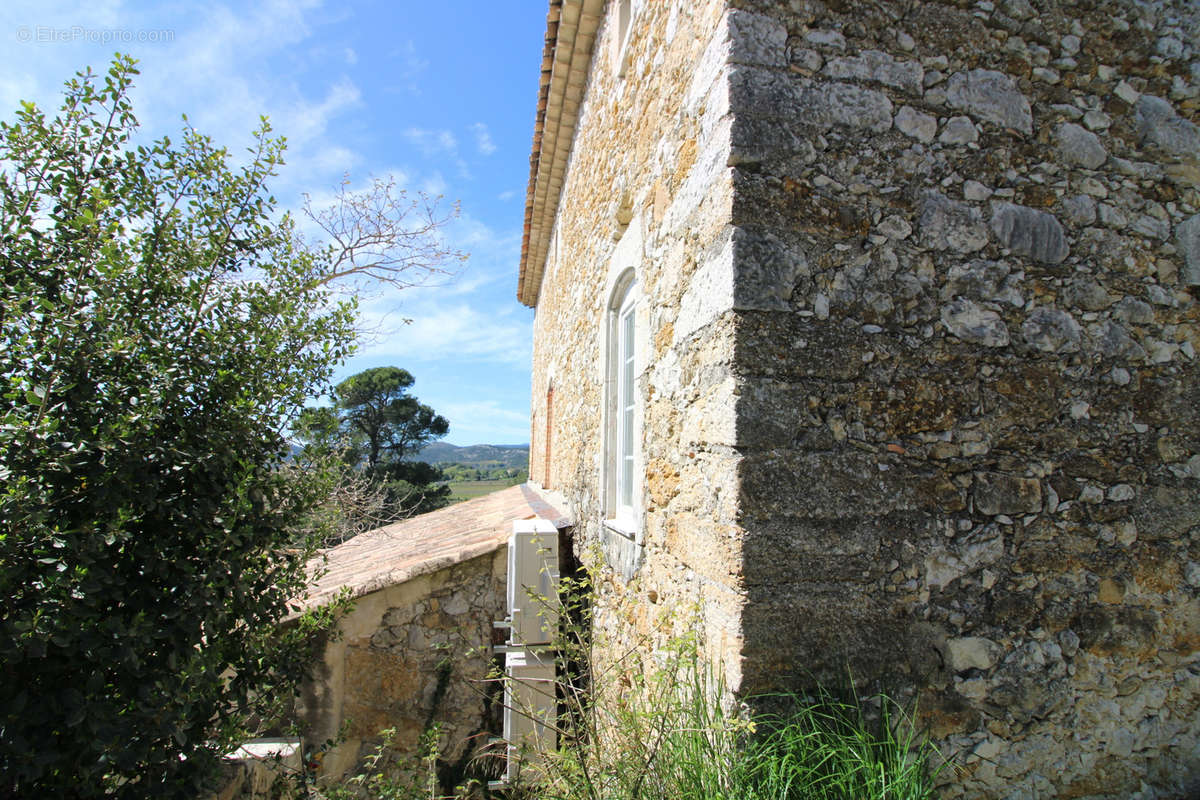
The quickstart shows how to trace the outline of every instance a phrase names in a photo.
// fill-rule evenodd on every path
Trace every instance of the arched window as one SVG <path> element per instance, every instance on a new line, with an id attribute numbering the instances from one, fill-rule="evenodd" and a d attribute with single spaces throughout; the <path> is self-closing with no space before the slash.
<path id="1" fill-rule="evenodd" d="M 606 515 L 610 524 L 633 538 L 636 531 L 637 473 L 639 458 L 638 447 L 640 442 L 637 381 L 637 343 L 638 339 L 637 306 L 638 294 L 634 271 L 628 268 L 617 280 L 610 301 L 608 311 L 606 398 L 605 473 Z"/>

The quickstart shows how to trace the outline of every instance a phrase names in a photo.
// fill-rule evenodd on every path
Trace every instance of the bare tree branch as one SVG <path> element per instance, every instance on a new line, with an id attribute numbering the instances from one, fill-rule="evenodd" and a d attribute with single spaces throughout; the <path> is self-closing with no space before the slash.
<path id="1" fill-rule="evenodd" d="M 301 214 L 319 228 L 325 241 L 316 243 L 315 251 L 323 247 L 329 259 L 328 268 L 316 280 L 315 285 L 339 285 L 348 290 L 359 288 L 365 283 L 385 284 L 400 288 L 435 284 L 439 278 L 451 278 L 457 274 L 468 254 L 448 246 L 442 235 L 443 227 L 460 214 L 457 203 L 446 209 L 441 206 L 441 199 L 422 192 L 412 194 L 396 185 L 394 178 L 373 178 L 368 188 L 358 191 L 349 189 L 349 178 L 344 177 L 330 206 L 316 209 L 307 193 Z"/>

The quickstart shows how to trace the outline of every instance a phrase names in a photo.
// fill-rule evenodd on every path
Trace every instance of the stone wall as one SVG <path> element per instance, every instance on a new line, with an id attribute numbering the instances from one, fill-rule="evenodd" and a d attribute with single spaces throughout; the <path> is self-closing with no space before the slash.
<path id="1" fill-rule="evenodd" d="M 736 499 L 732 362 L 735 340 L 727 299 L 733 288 L 711 265 L 731 258 L 731 175 L 727 167 L 731 119 L 728 113 L 727 52 L 731 37 L 718 2 L 639 3 L 627 52 L 615 53 L 615 4 L 608 7 L 597 40 L 537 306 L 534 343 L 531 478 L 560 492 L 575 524 L 579 555 L 592 565 L 611 565 L 598 589 L 596 615 L 599 633 L 622 639 L 654 635 L 669 627 L 668 613 L 699 602 L 709 645 L 735 678 L 741 644 L 738 629 L 741 569 L 736 530 Z M 617 272 L 635 266 L 642 298 L 638 310 L 638 387 L 642 446 L 638 470 L 646 479 L 634 504 L 641 510 L 639 542 L 631 543 L 603 527 L 602 474 L 605 311 Z M 543 474 L 547 392 L 554 389 L 550 426 L 551 474 Z"/>
<path id="2" fill-rule="evenodd" d="M 917 701 L 922 724 L 956 766 L 943 772 L 948 797 L 1187 797 L 1200 770 L 1200 386 L 1198 378 L 1200 254 L 1200 11 L 1187 2 L 843 2 L 732 0 L 729 4 L 645 1 L 636 8 L 628 52 L 615 58 L 612 3 L 600 29 L 536 309 L 533 384 L 534 478 L 560 491 L 576 523 L 580 555 L 605 569 L 597 600 L 599 632 L 624 638 L 652 633 L 668 611 L 698 604 L 710 653 L 741 693 L 853 677 Z M 613 275 L 635 265 L 640 283 L 641 546 L 632 554 L 602 526 L 604 310 Z M 547 430 L 552 448 L 548 476 L 541 467 Z"/>
<path id="3" fill-rule="evenodd" d="M 1200 7 L 1187 2 L 737 2 L 731 18 L 744 39 L 730 77 L 736 280 L 748 293 L 734 320 L 739 522 L 744 543 L 743 690 L 834 679 L 849 667 L 857 679 L 918 695 L 921 720 L 960 768 L 943 772 L 947 797 L 1194 797 L 1200 766 L 1200 378 L 1198 374 L 1200 254 Z"/>
<path id="4" fill-rule="evenodd" d="M 453 770 L 464 768 L 469 757 L 499 731 L 499 706 L 490 696 L 496 685 L 485 682 L 491 670 L 492 622 L 505 616 L 506 549 L 502 546 L 491 552 L 364 595 L 356 600 L 354 609 L 340 621 L 340 636 L 328 643 L 313 682 L 307 686 L 298 715 L 310 726 L 310 743 L 336 737 L 345 723 L 345 741 L 323 757 L 321 774 L 333 777 L 351 773 L 380 741 L 380 731 L 395 728 L 394 750 L 404 758 L 416 757 L 421 734 L 432 721 L 441 724 L 441 761 Z"/>

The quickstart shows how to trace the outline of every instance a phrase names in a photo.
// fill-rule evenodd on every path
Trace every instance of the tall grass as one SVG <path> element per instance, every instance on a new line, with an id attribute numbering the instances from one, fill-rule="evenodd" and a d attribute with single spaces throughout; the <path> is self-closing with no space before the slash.
<path id="1" fill-rule="evenodd" d="M 788 708 L 785 713 L 759 714 L 754 719 L 755 733 L 734 747 L 735 774 L 732 793 L 712 796 L 771 799 L 800 798 L 807 800 L 867 800 L 922 800 L 933 796 L 931 763 L 935 754 L 931 746 L 920 741 L 909 717 L 886 697 L 877 697 L 879 717 L 869 720 L 859 700 L 840 701 L 825 691 L 812 698 L 787 695 L 769 699 Z"/>
<path id="2" fill-rule="evenodd" d="M 695 637 L 664 637 L 667 643 L 656 648 L 647 640 L 628 643 L 623 655 L 612 657 L 613 647 L 597 648 L 593 642 L 586 581 L 575 585 L 564 579 L 567 590 L 560 595 L 565 634 L 559 644 L 560 677 L 556 746 L 550 747 L 545 740 L 531 742 L 520 783 L 499 793 L 510 800 L 928 800 L 941 757 L 919 736 L 912 719 L 897 703 L 881 695 L 866 698 L 819 689 L 808 695 L 771 693 L 736 702 L 702 656 Z M 415 770 L 397 772 L 398 763 L 384 770 L 379 755 L 364 765 L 364 772 L 325 795 L 329 798 L 379 798 L 383 800 L 437 800 L 436 745 L 425 742 L 425 759 Z M 455 798 L 481 798 L 498 796 L 479 783 L 457 789 Z M 534 714 L 532 709 L 514 708 L 512 712 Z"/>
<path id="3" fill-rule="evenodd" d="M 891 701 L 883 699 L 884 716 L 874 722 L 867 720 L 856 701 L 840 701 L 825 693 L 817 698 L 790 695 L 770 697 L 772 704 L 790 706 L 787 712 L 732 715 L 698 693 L 685 697 L 659 697 L 656 707 L 626 710 L 623 729 L 610 732 L 602 760 L 592 741 L 565 746 L 544 759 L 548 780 L 530 789 L 528 796 L 558 800 L 635 800 L 673 797 L 682 800 L 924 800 L 932 797 L 931 750 L 920 743 L 907 717 L 897 718 Z"/>
<path id="4" fill-rule="evenodd" d="M 895 702 L 883 696 L 861 699 L 851 692 L 844 700 L 823 689 L 808 696 L 781 694 L 758 696 L 736 705 L 699 655 L 694 640 L 676 640 L 647 660 L 631 652 L 618 668 L 596 673 L 587 693 L 569 685 L 563 693 L 568 710 L 556 750 L 535 754 L 542 779 L 525 790 L 528 797 L 552 800 L 922 800 L 933 796 L 935 750 L 920 738 L 911 719 Z"/>

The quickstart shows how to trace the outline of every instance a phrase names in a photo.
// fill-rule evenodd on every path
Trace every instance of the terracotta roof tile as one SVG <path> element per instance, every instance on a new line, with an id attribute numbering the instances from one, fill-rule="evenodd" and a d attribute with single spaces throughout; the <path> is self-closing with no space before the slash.
<path id="1" fill-rule="evenodd" d="M 309 595 L 302 603 L 307 608 L 325 604 L 345 586 L 355 598 L 491 552 L 506 544 L 514 520 L 542 517 L 562 528 L 565 518 L 528 486 L 515 486 L 361 534 L 326 552 L 325 573 L 311 585 Z"/>

